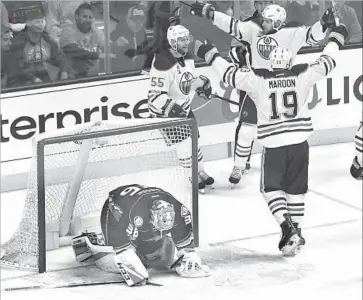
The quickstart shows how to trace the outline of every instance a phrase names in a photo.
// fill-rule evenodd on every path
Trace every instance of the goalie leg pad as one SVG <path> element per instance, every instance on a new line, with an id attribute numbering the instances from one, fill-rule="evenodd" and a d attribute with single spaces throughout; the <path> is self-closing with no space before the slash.
<path id="1" fill-rule="evenodd" d="M 121 274 L 129 286 L 142 285 L 146 284 L 149 276 L 148 272 L 138 256 L 133 249 L 127 249 L 113 256 L 114 263 L 117 269 Z"/>

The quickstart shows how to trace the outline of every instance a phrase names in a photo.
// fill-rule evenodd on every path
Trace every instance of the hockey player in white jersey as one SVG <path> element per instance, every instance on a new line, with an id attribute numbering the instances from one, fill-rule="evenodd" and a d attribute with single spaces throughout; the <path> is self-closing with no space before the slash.
<path id="1" fill-rule="evenodd" d="M 363 180 L 363 123 L 362 121 L 356 133 L 355 137 L 355 141 L 356 155 L 353 160 L 353 162 L 350 169 L 350 172 L 353 177 L 354 178 L 358 180 Z"/>
<path id="2" fill-rule="evenodd" d="M 295 255 L 305 242 L 301 235 L 301 221 L 304 215 L 304 197 L 308 190 L 308 179 L 309 147 L 307 139 L 313 131 L 312 123 L 308 109 L 308 96 L 310 88 L 317 82 L 329 74 L 336 64 L 332 56 L 343 45 L 348 32 L 343 24 L 332 29 L 327 44 L 318 60 L 310 64 L 301 64 L 291 67 L 292 61 L 292 52 L 282 47 L 276 47 L 270 54 L 270 69 L 273 71 L 241 69 L 221 58 L 216 48 L 206 40 L 204 44 L 197 40 L 195 44 L 195 53 L 207 62 L 224 82 L 235 88 L 245 90 L 251 94 L 252 98 L 256 103 L 258 115 L 258 140 L 263 146 L 261 169 L 261 191 L 273 215 L 282 228 L 282 237 L 279 244 L 279 248 L 285 256 Z"/>
<path id="3" fill-rule="evenodd" d="M 323 14 L 322 19 L 311 26 L 305 26 L 293 27 L 285 23 L 286 17 L 286 12 L 284 8 L 278 5 L 273 4 L 269 5 L 262 11 L 261 18 L 254 18 L 246 22 L 244 22 L 217 11 L 211 4 L 199 2 L 192 4 L 191 13 L 203 17 L 213 20 L 213 24 L 233 37 L 237 41 L 249 44 L 250 52 L 250 60 L 246 61 L 252 65 L 250 67 L 257 69 L 261 68 L 268 69 L 269 55 L 273 49 L 279 46 L 289 49 L 292 53 L 293 59 L 294 60 L 299 49 L 304 46 L 317 44 L 325 38 L 326 29 L 336 26 L 336 18 L 335 13 L 331 7 Z M 252 143 L 256 136 L 257 130 L 257 115 L 256 108 L 253 102 L 250 98 L 251 94 L 242 99 L 239 124 L 236 130 L 236 142 L 234 167 L 229 179 L 232 185 L 239 183 L 244 171 L 249 156 L 252 149 Z M 240 47 L 233 47 L 230 52 L 231 61 L 239 65 L 241 56 L 237 54 L 241 51 Z"/>
<path id="4" fill-rule="evenodd" d="M 191 108 L 191 103 L 194 90 L 200 96 L 204 97 L 208 101 L 210 100 L 212 91 L 209 79 L 204 76 L 197 76 L 192 54 L 188 51 L 189 45 L 192 41 L 192 37 L 188 29 L 181 25 L 169 26 L 167 33 L 168 48 L 155 55 L 150 72 L 150 81 L 148 95 L 148 107 L 150 112 L 153 117 L 170 117 L 195 118 Z M 165 136 L 167 143 L 176 144 L 179 159 L 183 167 L 190 168 L 192 159 L 190 150 L 191 148 L 191 136 L 181 141 L 178 132 L 178 128 L 164 130 Z M 206 173 L 204 169 L 203 156 L 200 148 L 198 148 L 198 177 L 199 189 L 203 194 L 205 186 L 213 187 L 214 179 Z"/>

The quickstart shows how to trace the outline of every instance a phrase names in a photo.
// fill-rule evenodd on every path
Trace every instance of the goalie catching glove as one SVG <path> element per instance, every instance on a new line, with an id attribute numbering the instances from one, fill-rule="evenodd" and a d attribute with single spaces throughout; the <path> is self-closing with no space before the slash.
<path id="1" fill-rule="evenodd" d="M 133 249 L 129 248 L 124 250 L 115 251 L 112 246 L 105 246 L 102 236 L 92 232 L 85 232 L 80 235 L 73 238 L 71 243 L 77 262 L 94 262 L 98 268 L 106 272 L 116 273 L 120 273 L 125 281 L 130 286 L 143 285 L 147 283 L 149 275 L 145 267 Z"/>
<path id="2" fill-rule="evenodd" d="M 176 264 L 175 269 L 178 275 L 182 277 L 193 278 L 197 278 L 210 276 L 210 272 L 208 266 L 202 264 L 201 259 L 194 249 L 188 248 L 184 248 L 186 249 L 179 250 L 177 254 L 178 260 L 180 259 L 180 262 Z"/>
<path id="3" fill-rule="evenodd" d="M 200 58 L 204 59 L 207 64 L 210 65 L 212 64 L 216 57 L 220 56 L 220 55 L 217 48 L 206 39 L 204 43 L 198 40 L 195 41 L 194 53 Z"/>

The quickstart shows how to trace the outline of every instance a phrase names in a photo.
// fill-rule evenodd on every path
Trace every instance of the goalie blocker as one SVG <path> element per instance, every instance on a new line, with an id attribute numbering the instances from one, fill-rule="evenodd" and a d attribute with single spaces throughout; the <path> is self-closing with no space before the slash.
<path id="1" fill-rule="evenodd" d="M 194 248 L 193 239 L 193 232 L 191 215 L 188 209 L 170 194 L 160 188 L 143 186 L 135 184 L 120 187 L 110 192 L 101 212 L 101 222 L 102 234 L 90 233 L 83 233 L 72 240 L 72 245 L 77 262 L 94 262 L 97 267 L 107 272 L 120 273 L 129 286 L 147 284 L 149 275 L 146 268 L 173 268 L 181 277 L 204 277 L 210 275 L 208 267 L 202 264 L 201 260 Z"/>

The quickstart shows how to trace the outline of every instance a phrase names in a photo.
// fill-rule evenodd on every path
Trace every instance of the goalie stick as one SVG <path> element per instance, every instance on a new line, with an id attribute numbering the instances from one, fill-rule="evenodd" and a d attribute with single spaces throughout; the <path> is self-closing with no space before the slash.
<path id="1" fill-rule="evenodd" d="M 100 282 L 91 282 L 93 283 L 85 282 L 75 283 L 59 285 L 48 285 L 50 286 L 44 285 L 37 285 L 21 287 L 5 288 L 3 291 L 9 292 L 14 291 L 25 291 L 29 290 L 50 289 L 71 288 L 79 287 L 92 286 L 105 285 L 123 283 L 126 281 L 124 280 L 114 280 L 116 281 Z M 146 281 L 146 285 L 160 286 L 164 286 L 162 284 L 154 283 L 155 282 Z"/>
<path id="2" fill-rule="evenodd" d="M 124 283 L 126 281 L 122 280 L 115 280 L 117 281 L 99 282 L 85 282 L 75 283 L 56 285 L 35 285 L 31 286 L 19 287 L 6 288 L 2 291 L 22 291 L 40 289 L 53 289 L 66 288 L 70 288 L 86 286 L 109 285 L 108 284 Z"/>

